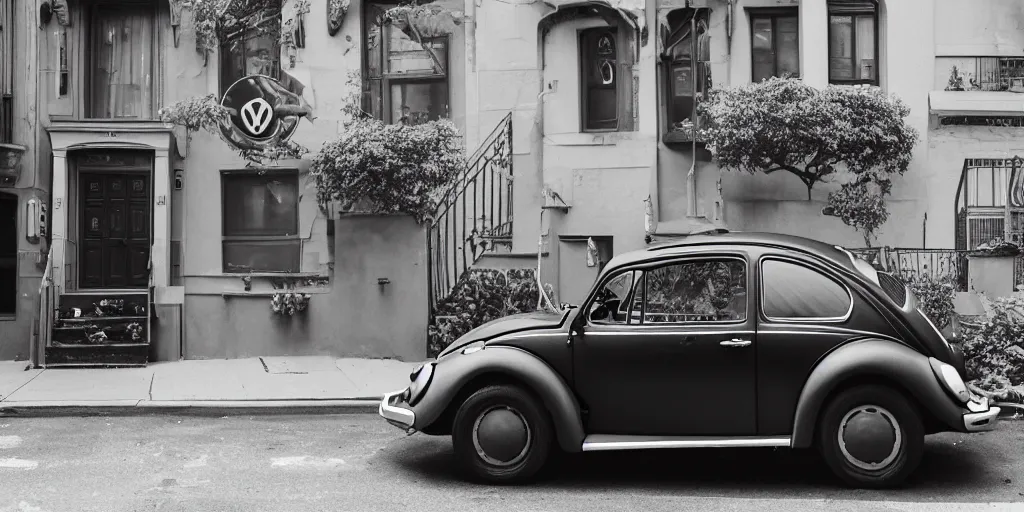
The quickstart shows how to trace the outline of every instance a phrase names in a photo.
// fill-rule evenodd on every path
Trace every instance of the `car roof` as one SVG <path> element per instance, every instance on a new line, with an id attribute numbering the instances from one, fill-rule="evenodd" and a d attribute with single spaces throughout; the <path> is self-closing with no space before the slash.
<path id="1" fill-rule="evenodd" d="M 623 266 L 646 261 L 657 258 L 691 254 L 694 248 L 713 246 L 726 246 L 749 245 L 796 251 L 806 253 L 818 258 L 830 261 L 851 270 L 855 270 L 853 262 L 843 250 L 834 245 L 803 237 L 776 233 L 758 232 L 725 232 L 721 233 L 691 235 L 675 240 L 656 243 L 646 248 L 623 253 L 612 258 L 606 266 L 605 271 L 612 271 Z"/>

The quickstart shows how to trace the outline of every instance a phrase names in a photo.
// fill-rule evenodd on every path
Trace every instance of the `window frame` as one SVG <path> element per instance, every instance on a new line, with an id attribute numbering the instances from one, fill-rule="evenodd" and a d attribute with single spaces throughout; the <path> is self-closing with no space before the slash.
<path id="1" fill-rule="evenodd" d="M 855 306 L 856 298 L 853 292 L 845 282 L 828 271 L 800 259 L 773 254 L 760 257 L 758 264 L 758 310 L 762 318 L 770 322 L 791 324 L 798 323 L 842 324 L 848 321 L 852 316 Z M 764 264 L 768 261 L 777 261 L 802 267 L 823 277 L 839 285 L 846 293 L 849 300 L 849 305 L 845 314 L 839 317 L 772 317 L 765 310 L 766 301 L 765 294 L 765 273 Z"/>
<path id="2" fill-rule="evenodd" d="M 580 306 L 584 326 L 615 327 L 653 327 L 691 325 L 743 325 L 750 322 L 751 270 L 750 260 L 744 252 L 721 252 L 717 252 L 672 257 L 634 264 L 614 270 L 602 279 L 597 286 L 593 287 L 587 297 Z M 646 306 L 647 278 L 649 271 L 667 266 L 705 260 L 736 259 L 744 264 L 744 284 L 747 294 L 744 319 L 740 321 L 735 320 L 649 323 L 644 321 Z M 596 323 L 590 320 L 589 310 L 595 303 L 598 292 L 621 275 L 630 272 L 635 272 L 639 274 L 634 278 L 633 287 L 627 297 L 630 304 L 626 323 Z M 641 299 L 639 322 L 634 320 L 635 303 L 639 292 Z"/>
<path id="3" fill-rule="evenodd" d="M 84 47 L 80 54 L 85 64 L 85 71 L 79 82 L 82 86 L 80 111 L 83 118 L 94 120 L 112 120 L 149 121 L 158 119 L 158 112 L 162 105 L 164 98 L 158 97 L 160 74 L 158 63 L 162 58 L 160 34 L 161 27 L 159 22 L 160 16 L 159 3 L 145 0 L 103 0 L 83 4 Z M 96 62 L 97 48 L 96 39 L 98 12 L 102 9 L 124 10 L 139 7 L 149 8 L 151 29 L 150 78 L 148 89 L 151 101 L 149 112 L 135 117 L 98 117 L 95 112 L 96 105 L 95 96 Z M 70 49 L 65 45 L 65 62 L 71 60 Z M 68 71 L 62 68 L 63 63 L 59 59 L 57 73 Z M 68 39 L 66 32 L 62 30 L 61 39 L 66 43 Z"/>
<path id="4" fill-rule="evenodd" d="M 690 66 L 691 78 L 696 75 L 696 88 L 688 97 L 693 104 L 688 120 L 694 121 L 695 127 L 699 125 L 699 120 L 695 114 L 696 107 L 699 102 L 698 97 L 704 97 L 713 86 L 710 59 L 702 60 L 703 54 L 701 44 L 707 44 L 709 54 L 712 35 L 710 25 L 711 8 L 704 7 L 674 9 L 668 13 L 670 17 L 677 12 L 695 9 L 697 18 L 696 47 L 696 55 L 690 55 Z M 666 135 L 677 134 L 685 134 L 685 130 L 673 128 L 672 115 L 677 98 L 674 92 L 674 68 L 677 61 L 670 57 L 670 52 L 679 45 L 683 43 L 683 39 L 666 47 L 661 50 L 660 68 L 662 73 L 661 84 L 664 88 L 664 104 L 660 107 L 664 115 L 663 127 Z M 674 30 L 669 24 L 669 35 L 666 42 L 676 35 L 677 31 L 687 30 L 691 22 L 687 21 Z M 690 34 L 689 38 L 694 38 L 696 34 Z M 701 43 L 701 39 L 706 39 L 707 43 Z"/>
<path id="5" fill-rule="evenodd" d="M 272 273 L 294 274 L 301 272 L 302 258 L 302 238 L 299 232 L 301 224 L 300 215 L 301 211 L 300 206 L 301 201 L 299 172 L 298 168 L 275 168 L 267 170 L 261 174 L 256 174 L 250 169 L 231 169 L 221 170 L 221 220 L 222 274 Z M 228 218 L 226 210 L 228 191 L 227 182 L 233 179 L 254 179 L 252 178 L 273 179 L 287 178 L 290 182 L 293 178 L 296 194 L 296 200 L 294 206 L 294 235 L 228 235 Z M 294 243 L 297 254 L 297 268 L 285 270 L 229 270 L 226 247 L 233 243 L 244 243 L 246 242 L 287 242 Z"/>
<path id="6" fill-rule="evenodd" d="M 578 65 L 577 70 L 579 83 L 580 121 L 580 133 L 607 133 L 621 131 L 623 110 L 620 100 L 623 84 L 620 76 L 615 77 L 614 93 L 615 99 L 615 126 L 611 128 L 588 128 L 590 114 L 588 108 L 590 92 L 587 81 L 588 71 L 585 67 L 592 61 L 593 55 L 585 45 L 584 40 L 595 34 L 603 32 L 611 32 L 615 43 L 615 65 L 614 72 L 619 75 L 623 63 L 621 58 L 623 40 L 621 28 L 618 24 L 581 28 L 576 31 Z M 600 36 L 592 36 L 596 39 Z"/>
<path id="7" fill-rule="evenodd" d="M 440 73 L 390 73 L 389 68 L 389 37 L 386 38 L 389 22 L 380 24 L 381 29 L 380 46 L 375 50 L 380 52 L 381 58 L 380 64 L 381 68 L 379 77 L 369 75 L 370 50 L 367 40 L 371 24 L 375 24 L 377 20 L 371 20 L 371 14 L 376 6 L 385 9 L 400 5 L 397 0 L 372 0 L 364 4 L 360 15 L 361 35 L 360 56 L 362 68 L 362 107 L 365 112 L 372 114 L 374 108 L 366 101 L 380 101 L 381 115 L 379 119 L 388 124 L 394 124 L 398 121 L 392 119 L 391 85 L 396 84 L 444 84 L 446 105 L 443 118 L 450 119 L 452 103 L 451 62 L 451 46 L 453 38 L 451 34 L 429 38 L 425 40 L 442 40 L 444 44 L 444 70 Z M 375 81 L 380 81 L 379 98 L 374 98 L 374 91 L 369 85 Z"/>
<path id="8" fill-rule="evenodd" d="M 270 78 L 280 80 L 283 69 L 280 38 L 282 27 L 280 18 L 281 14 L 278 10 L 268 16 L 254 27 L 250 27 L 237 30 L 218 42 L 218 69 L 219 94 L 222 98 L 229 87 L 242 78 L 249 75 L 245 74 L 229 81 L 225 80 L 227 72 L 225 68 L 226 62 L 225 55 L 232 53 L 229 46 L 237 44 L 242 52 L 242 59 L 246 59 L 246 42 L 261 37 L 267 37 L 273 40 L 273 53 L 276 57 L 276 65 Z M 256 33 L 259 29 L 275 23 L 277 24 L 277 36 Z"/>
<path id="9" fill-rule="evenodd" d="M 750 61 L 751 83 L 757 83 L 754 77 L 755 69 L 754 27 L 755 19 L 764 18 L 769 19 L 772 29 L 772 35 L 773 71 L 769 77 L 762 78 L 762 80 L 773 77 L 779 77 L 778 28 L 777 18 L 795 18 L 798 26 L 796 48 L 797 73 L 793 78 L 802 79 L 802 70 L 799 24 L 800 20 L 798 7 L 776 7 L 754 8 L 746 8 L 748 16 L 748 26 L 750 37 Z"/>
<path id="10" fill-rule="evenodd" d="M 857 48 L 856 19 L 859 17 L 868 16 L 872 17 L 874 42 L 873 49 L 873 57 L 875 65 L 874 79 L 832 79 L 831 56 L 828 57 L 829 61 L 827 68 L 828 78 L 828 83 L 835 85 L 868 85 L 879 86 L 881 73 L 880 58 L 880 45 L 879 6 L 876 0 L 862 0 L 871 3 L 875 6 L 869 10 L 852 7 L 845 7 L 831 0 L 827 0 L 827 46 L 826 51 L 831 55 L 832 29 L 832 16 L 850 16 L 853 20 L 853 26 L 851 32 L 851 43 L 852 59 L 855 65 L 858 59 Z"/>
<path id="11" fill-rule="evenodd" d="M 709 255 L 700 254 L 671 260 L 647 267 L 643 269 L 643 296 L 640 325 L 663 326 L 720 325 L 742 325 L 747 323 L 750 317 L 749 306 L 749 263 L 746 258 L 736 255 L 721 255 L 717 254 Z M 744 270 L 743 278 L 745 291 L 747 292 L 742 319 L 734 320 L 714 320 L 663 322 L 647 322 L 647 277 L 650 272 L 663 268 L 676 265 L 699 264 L 723 260 L 734 260 L 742 263 Z"/>
<path id="12" fill-rule="evenodd" d="M 610 326 L 630 325 L 633 304 L 633 300 L 638 284 L 642 279 L 644 274 L 643 270 L 633 268 L 617 272 L 603 283 L 597 290 L 603 290 L 613 282 L 625 275 L 632 274 L 630 287 L 615 313 L 624 313 L 626 319 L 624 322 L 604 321 L 591 321 L 589 309 L 593 307 L 596 301 L 592 301 L 588 307 L 588 311 L 580 312 L 586 315 L 587 322 L 591 325 Z"/>

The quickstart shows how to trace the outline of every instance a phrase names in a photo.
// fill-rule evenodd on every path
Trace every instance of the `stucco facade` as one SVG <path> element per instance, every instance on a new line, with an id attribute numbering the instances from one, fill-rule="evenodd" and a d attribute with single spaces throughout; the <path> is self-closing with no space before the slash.
<path id="1" fill-rule="evenodd" d="M 227 272 L 225 174 L 247 172 L 244 160 L 219 137 L 201 131 L 190 136 L 157 120 L 156 109 L 187 98 L 224 93 L 221 50 L 198 54 L 190 11 L 173 20 L 171 2 L 154 0 L 150 57 L 154 63 L 145 82 L 152 94 L 148 113 L 128 120 L 92 115 L 89 2 L 68 3 L 70 20 L 41 23 L 38 3 L 14 0 L 14 69 L 27 71 L 14 76 L 13 139 L 27 147 L 18 184 L 2 192 L 17 194 L 21 213 L 28 198 L 37 197 L 50 204 L 49 237 L 34 243 L 18 235 L 18 314 L 0 318 L 0 359 L 28 358 L 32 347 L 42 357 L 39 284 L 47 266 L 64 293 L 85 289 L 82 245 L 86 243 L 81 154 L 130 149 L 147 158 L 148 288 L 153 306 L 150 359 L 205 358 L 303 354 L 422 358 L 426 344 L 428 266 L 423 227 L 404 217 L 355 216 L 318 208 L 305 159 L 278 162 L 280 170 L 297 176 L 294 241 L 301 248 L 290 272 Z M 818 184 L 809 201 L 805 186 L 792 176 L 721 172 L 699 144 L 695 166 L 693 144 L 669 136 L 671 87 L 683 87 L 665 57 L 685 9 L 707 9 L 701 51 L 712 88 L 749 84 L 754 74 L 753 16 L 781 13 L 796 20 L 796 60 L 802 80 L 820 88 L 829 85 L 830 10 L 826 0 L 639 0 L 612 2 L 468 0 L 448 3 L 466 15 L 446 40 L 446 114 L 464 134 L 468 154 L 511 114 L 514 194 L 511 252 L 488 255 L 476 264 L 497 267 L 538 265 L 538 250 L 543 280 L 556 286 L 561 301 L 576 302 L 587 291 L 599 264 L 587 265 L 587 239 L 595 241 L 600 259 L 646 245 L 646 235 L 674 236 L 708 225 L 805 235 L 857 248 L 864 244 L 860 234 L 820 212 L 834 184 Z M 1024 110 L 1014 93 L 997 91 L 985 107 L 969 101 L 974 90 L 942 95 L 951 65 L 973 66 L 977 57 L 1024 57 L 1018 25 L 1024 14 L 1015 0 L 978 1 L 968 12 L 955 0 L 878 2 L 876 84 L 910 105 L 909 123 L 921 134 L 909 172 L 896 182 L 889 203 L 891 218 L 878 234 L 879 245 L 953 248 L 957 237 L 954 205 L 966 159 L 1008 158 L 1021 153 L 1020 128 L 941 125 L 941 115 L 1020 115 Z M 297 84 L 313 115 L 300 119 L 293 140 L 314 152 L 339 133 L 344 84 L 351 70 L 367 71 L 366 3 L 353 1 L 334 36 L 324 20 L 328 0 L 312 0 L 303 19 L 304 47 L 280 50 L 280 71 Z M 605 83 L 615 83 L 615 125 L 589 130 L 584 97 L 591 84 L 583 67 L 595 59 L 581 46 L 588 29 L 614 27 L 614 59 Z M 301 288 L 312 295 L 309 309 L 292 317 L 272 314 L 269 302 L 282 275 L 295 282 L 311 279 L 327 285 Z"/>

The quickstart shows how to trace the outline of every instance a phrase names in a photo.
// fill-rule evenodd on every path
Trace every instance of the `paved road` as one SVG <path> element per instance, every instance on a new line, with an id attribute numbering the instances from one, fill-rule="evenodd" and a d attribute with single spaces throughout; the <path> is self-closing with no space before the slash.
<path id="1" fill-rule="evenodd" d="M 826 509 L 847 511 L 1024 510 L 1024 421 L 1005 423 L 1000 431 L 973 436 L 943 435 L 929 438 L 923 467 L 909 489 L 875 493 L 841 488 L 813 455 L 785 450 L 683 450 L 667 452 L 603 453 L 567 457 L 550 466 L 546 479 L 534 486 L 494 488 L 460 482 L 453 474 L 450 439 L 417 435 L 409 437 L 371 415 L 235 417 L 157 416 L 125 418 L 0 418 L 0 512 L 97 511 L 223 511 L 440 512 L 473 511 L 588 512 L 605 510 L 680 511 L 714 512 L 740 510 L 795 512 Z M 991 502 L 1019 502 L 1015 505 L 976 505 Z"/>

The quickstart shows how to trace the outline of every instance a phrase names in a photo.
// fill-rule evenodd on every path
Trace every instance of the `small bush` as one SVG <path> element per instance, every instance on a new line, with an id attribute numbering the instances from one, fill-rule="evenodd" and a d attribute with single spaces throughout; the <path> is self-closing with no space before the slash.
<path id="1" fill-rule="evenodd" d="M 992 304 L 992 313 L 985 323 L 974 325 L 964 323 L 964 349 L 967 373 L 966 380 L 979 380 L 978 385 L 983 388 L 987 384 L 993 386 L 998 383 L 1018 386 L 1024 384 L 1024 300 L 1012 297 L 999 299 Z"/>
<path id="2" fill-rule="evenodd" d="M 954 314 L 954 298 L 957 288 L 952 276 L 933 276 L 925 274 L 908 277 L 906 282 L 914 294 L 921 302 L 920 308 L 940 330 L 950 325 Z"/>
<path id="3" fill-rule="evenodd" d="M 536 311 L 539 294 L 535 271 L 531 269 L 513 269 L 505 271 L 489 269 L 472 269 L 459 281 L 451 295 L 438 303 L 434 311 L 435 319 L 433 325 L 429 325 L 428 336 L 429 340 L 428 357 L 434 357 L 460 337 L 471 330 L 490 321 L 514 314 Z M 553 291 L 551 285 L 546 284 L 545 289 L 550 297 Z"/>

